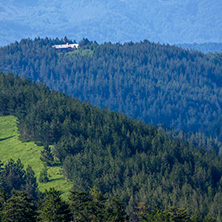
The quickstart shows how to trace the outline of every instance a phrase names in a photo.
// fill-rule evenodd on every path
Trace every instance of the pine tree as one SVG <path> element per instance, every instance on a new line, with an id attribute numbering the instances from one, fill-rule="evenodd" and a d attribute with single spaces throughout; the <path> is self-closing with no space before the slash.
<path id="1" fill-rule="evenodd" d="M 28 198 L 26 193 L 22 191 L 17 191 L 13 190 L 12 192 L 12 196 L 5 201 L 2 208 L 2 222 L 32 222 L 36 221 L 36 208 L 29 198 Z"/>
<path id="2" fill-rule="evenodd" d="M 0 159 L 0 188 L 4 187 L 3 183 L 4 185 L 3 178 L 3 172 L 4 170 L 3 165 Z"/>
<path id="3" fill-rule="evenodd" d="M 4 204 L 5 204 L 9 197 L 8 192 L 7 194 L 6 189 L 2 188 L 0 188 L 0 221 L 3 221 L 1 220 L 2 216 L 2 212 Z"/>
<path id="4" fill-rule="evenodd" d="M 91 204 L 92 200 L 89 196 L 87 192 L 83 191 L 70 191 L 70 196 L 69 198 L 70 202 L 70 206 L 72 214 L 73 220 L 76 221 L 90 221 L 91 208 Z"/>
<path id="5" fill-rule="evenodd" d="M 40 173 L 39 182 L 42 183 L 47 183 L 49 180 L 47 171 L 47 167 L 45 164 L 44 167 Z"/>
<path id="6" fill-rule="evenodd" d="M 18 159 L 16 163 L 15 161 L 11 159 L 4 165 L 4 169 L 2 170 L 1 177 L 3 186 L 7 191 L 9 193 L 14 189 L 18 190 L 22 190 L 23 187 L 25 183 L 25 172 L 23 164 L 22 164 L 20 159 Z"/>
<path id="7" fill-rule="evenodd" d="M 48 189 L 50 190 L 46 190 L 46 196 L 39 208 L 39 215 L 38 217 L 39 221 L 50 222 L 67 222 L 71 221 L 71 215 L 68 204 L 67 204 L 63 201 L 61 199 L 59 191 L 58 191 L 53 188 Z"/>
<path id="8" fill-rule="evenodd" d="M 110 221 L 110 222 L 115 221 L 122 222 L 127 221 L 128 218 L 125 212 L 123 202 L 122 204 L 117 196 L 115 196 L 106 202 L 105 217 L 107 222 Z"/>
<path id="9" fill-rule="evenodd" d="M 51 148 L 48 146 L 44 146 L 44 148 L 41 152 L 40 160 L 48 166 L 52 166 L 54 161 L 54 159 L 53 155 L 51 151 Z"/>
<path id="10" fill-rule="evenodd" d="M 97 187 L 94 186 L 94 187 L 90 189 L 90 194 L 92 197 L 92 212 L 93 212 L 91 216 L 91 221 L 100 222 L 105 221 L 106 215 L 105 208 L 105 204 L 107 200 L 103 195 L 101 191 L 99 191 Z"/>
<path id="11" fill-rule="evenodd" d="M 187 214 L 186 210 L 181 208 L 172 207 L 168 207 L 164 212 L 166 216 L 167 215 L 169 217 L 170 221 L 179 222 L 188 222 L 190 221 L 190 217 Z"/>
<path id="12" fill-rule="evenodd" d="M 38 191 L 39 193 L 38 186 L 36 179 L 35 174 L 31 167 L 29 165 L 26 169 L 25 180 L 26 182 L 25 187 L 25 191 L 28 195 L 28 198 L 35 200 L 37 200 L 38 196 Z"/>

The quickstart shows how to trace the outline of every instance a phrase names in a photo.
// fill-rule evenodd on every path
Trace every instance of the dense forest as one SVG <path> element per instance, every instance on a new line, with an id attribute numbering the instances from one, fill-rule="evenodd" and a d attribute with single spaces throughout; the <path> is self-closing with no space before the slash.
<path id="1" fill-rule="evenodd" d="M 32 169 L 28 166 L 26 170 L 25 170 L 19 158 L 16 162 L 11 159 L 4 165 L 0 163 L 0 222 L 7 222 L 11 221 L 16 222 L 33 222 L 37 221 L 52 222 L 58 222 L 83 221 L 94 222 L 99 221 L 120 222 L 129 221 L 130 217 L 126 214 L 124 204 L 119 199 L 117 195 L 108 198 L 99 191 L 95 186 L 88 191 L 70 191 L 69 200 L 65 202 L 60 197 L 61 193 L 53 188 L 48 188 L 43 195 L 38 190 L 38 186 L 35 175 Z M 152 208 L 141 202 L 136 208 L 130 221 L 161 221 L 170 222 L 174 221 L 187 222 L 197 222 L 201 221 L 199 216 L 196 214 L 190 216 L 184 208 L 178 208 L 170 206 L 165 209 L 156 206 Z M 216 220 L 208 214 L 203 220 L 205 222 L 215 222 Z"/>
<path id="2" fill-rule="evenodd" d="M 185 142 L 178 138 L 173 138 L 155 127 L 127 117 L 123 114 L 105 109 L 101 109 L 86 102 L 81 103 L 78 99 L 71 98 L 67 95 L 50 89 L 40 82 L 36 84 L 27 79 L 23 79 L 14 76 L 10 73 L 6 75 L 0 72 L 0 115 L 15 115 L 18 119 L 18 126 L 22 141 L 32 140 L 45 147 L 42 153 L 42 160 L 47 165 L 58 164 L 58 161 L 63 167 L 63 174 L 65 178 L 73 182 L 73 189 L 86 192 L 95 187 L 108 199 L 117 196 L 119 201 L 124 203 L 126 213 L 130 218 L 134 218 L 136 207 L 141 203 L 142 210 L 149 218 L 149 211 L 153 215 L 157 212 L 165 212 L 169 206 L 173 206 L 177 209 L 183 208 L 187 209 L 187 215 L 195 215 L 199 218 L 195 221 L 203 221 L 203 218 L 213 216 L 218 222 L 222 220 L 221 208 L 222 184 L 222 157 L 213 150 L 208 151 L 200 147 L 196 147 L 191 143 Z M 159 206 L 160 210 L 156 211 L 155 206 Z"/>
<path id="3" fill-rule="evenodd" d="M 222 92 L 221 88 L 222 82 L 222 53 L 214 53 L 204 54 L 200 52 L 187 50 L 174 46 L 152 43 L 146 40 L 139 43 L 133 43 L 117 44 L 105 43 L 100 45 L 95 42 L 91 42 L 87 39 L 83 39 L 80 43 L 80 48 L 76 50 L 67 52 L 57 51 L 51 45 L 70 42 L 73 42 L 65 38 L 61 40 L 57 39 L 43 39 L 37 38 L 34 40 L 24 39 L 19 42 L 0 48 L 0 70 L 7 74 L 11 69 L 14 74 L 23 77 L 27 77 L 36 82 L 41 81 L 53 89 L 67 93 L 69 96 L 78 97 L 81 102 L 86 101 L 101 108 L 108 107 L 113 110 L 125 113 L 127 116 L 141 120 L 145 123 L 151 123 L 155 125 L 160 123 L 177 130 L 183 130 L 187 132 L 199 132 L 208 137 L 214 138 L 218 141 L 222 141 L 221 115 L 222 101 Z"/>

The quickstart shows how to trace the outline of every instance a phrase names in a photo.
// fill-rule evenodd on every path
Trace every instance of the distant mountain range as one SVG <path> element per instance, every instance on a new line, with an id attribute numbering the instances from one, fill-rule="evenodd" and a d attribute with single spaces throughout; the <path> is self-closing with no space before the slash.
<path id="1" fill-rule="evenodd" d="M 0 45 L 2 46 L 23 38 L 46 37 L 62 37 L 66 36 L 71 39 L 78 41 L 85 37 L 91 40 L 95 40 L 99 42 L 121 42 L 132 41 L 137 42 L 146 39 L 150 41 L 174 44 L 181 43 L 186 43 L 221 42 L 222 30 L 222 0 L 214 0 L 210 1 L 204 0 L 199 1 L 193 0 L 178 1 L 174 0 L 115 0 L 111 1 L 101 0 L 83 0 L 75 1 L 67 0 L 63 1 L 53 0 L 49 1 L 43 0 L 0 0 Z"/>

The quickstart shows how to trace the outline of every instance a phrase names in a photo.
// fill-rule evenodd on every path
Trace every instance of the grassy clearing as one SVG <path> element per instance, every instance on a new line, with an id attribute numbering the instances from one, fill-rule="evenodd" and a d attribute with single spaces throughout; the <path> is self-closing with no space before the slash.
<path id="1" fill-rule="evenodd" d="M 43 164 L 40 160 L 40 154 L 43 147 L 38 146 L 33 142 L 23 142 L 18 139 L 19 134 L 16 123 L 17 119 L 13 116 L 0 116 L 0 159 L 4 164 L 7 160 L 12 159 L 17 160 L 19 157 L 26 168 L 29 164 L 35 172 L 38 179 L 40 174 L 40 173 L 43 168 Z M 49 183 L 39 183 L 39 188 L 42 192 L 50 187 L 54 187 L 62 192 L 62 198 L 67 199 L 68 195 L 68 192 L 72 187 L 71 183 L 66 181 L 63 177 L 61 173 L 61 166 L 56 166 L 54 167 L 48 167 Z"/>

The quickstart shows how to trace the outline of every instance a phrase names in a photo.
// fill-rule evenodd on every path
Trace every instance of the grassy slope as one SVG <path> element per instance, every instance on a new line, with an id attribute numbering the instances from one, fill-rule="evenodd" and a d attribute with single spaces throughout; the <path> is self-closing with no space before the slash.
<path id="1" fill-rule="evenodd" d="M 32 142 L 23 142 L 18 139 L 19 134 L 17 128 L 16 123 L 17 119 L 13 116 L 0 116 L 0 160 L 4 163 L 11 158 L 17 160 L 19 157 L 26 168 L 29 164 L 33 169 L 37 177 L 38 178 L 43 166 L 42 162 L 40 160 L 40 155 L 42 148 L 38 146 Z M 71 188 L 71 183 L 70 183 L 63 179 L 61 172 L 61 167 L 55 166 L 57 167 L 48 167 L 48 173 L 50 181 L 47 183 L 39 183 L 39 188 L 42 192 L 50 187 L 54 187 L 58 190 L 63 191 L 62 198 L 67 199 L 68 192 Z"/>

